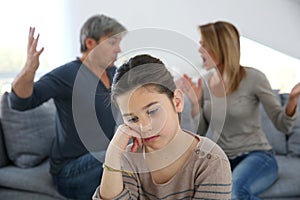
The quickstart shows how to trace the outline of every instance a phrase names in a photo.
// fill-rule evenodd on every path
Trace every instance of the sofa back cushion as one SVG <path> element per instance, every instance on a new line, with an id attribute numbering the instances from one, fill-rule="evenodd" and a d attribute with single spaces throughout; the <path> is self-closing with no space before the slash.
<path id="1" fill-rule="evenodd" d="M 7 153 L 9 158 L 16 166 L 24 168 L 32 167 L 38 164 L 46 158 L 49 154 L 53 139 L 55 135 L 55 116 L 56 110 L 53 101 L 51 100 L 47 102 L 36 108 L 30 110 L 24 111 L 20 111 L 14 110 L 9 107 L 8 93 L 2 94 L 1 102 L 1 106 L 2 122 L 4 139 L 6 146 Z"/>
<path id="2" fill-rule="evenodd" d="M 0 167 L 2 167 L 8 165 L 9 161 L 8 159 L 6 150 L 4 140 L 3 134 L 1 120 L 0 122 Z"/>
<path id="3" fill-rule="evenodd" d="M 287 148 L 287 142 L 286 135 L 283 133 L 277 130 L 268 116 L 265 111 L 262 105 L 261 105 L 260 109 L 261 113 L 261 123 L 262 129 L 266 135 L 267 138 L 269 142 L 276 154 L 282 155 L 286 155 L 288 151 Z M 273 91 L 279 102 L 281 102 L 281 100 L 280 96 L 278 92 L 280 92 L 277 90 L 273 90 Z"/>
<path id="4" fill-rule="evenodd" d="M 299 156 L 300 158 L 300 121 L 299 106 L 298 107 L 298 114 L 295 126 L 293 128 L 289 136 L 288 137 L 287 147 L 288 149 L 288 153 L 293 156 Z M 286 105 L 288 98 L 288 94 L 282 94 L 281 97 L 283 105 Z M 297 104 L 300 105 L 300 99 Z"/>

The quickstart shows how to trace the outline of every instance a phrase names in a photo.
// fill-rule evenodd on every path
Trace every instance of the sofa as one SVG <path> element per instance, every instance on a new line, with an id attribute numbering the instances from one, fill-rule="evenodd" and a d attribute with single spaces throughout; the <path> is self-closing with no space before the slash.
<path id="1" fill-rule="evenodd" d="M 279 178 L 273 185 L 260 195 L 261 199 L 276 200 L 300 200 L 300 118 L 299 107 L 298 110 L 298 116 L 295 125 L 291 131 L 288 135 L 282 133 L 276 129 L 268 117 L 262 106 L 260 107 L 261 114 L 261 123 L 263 131 L 266 133 L 266 136 L 276 154 L 276 158 L 278 163 L 279 171 Z M 274 94 L 281 103 L 282 106 L 286 105 L 288 98 L 288 94 L 279 94 L 279 90 L 273 90 Z M 297 104 L 300 105 L 300 100 Z"/>
<path id="2" fill-rule="evenodd" d="M 32 110 L 21 112 L 9 109 L 8 93 L 4 93 L 1 98 L 0 113 L 1 132 L 0 130 L 0 199 L 18 200 L 20 199 L 24 200 L 28 199 L 33 200 L 63 200 L 65 199 L 58 193 L 49 173 L 49 153 L 55 130 L 55 107 L 53 101 L 51 100 Z M 279 166 L 279 178 L 272 186 L 261 195 L 261 198 L 267 200 L 293 200 L 300 199 L 300 119 L 298 118 L 296 124 L 291 133 L 287 136 L 276 130 L 264 111 L 263 107 L 261 107 L 261 117 L 262 125 L 267 137 L 274 149 Z M 279 94 L 274 90 L 279 101 L 284 105 L 287 100 L 287 94 Z"/>
<path id="3" fill-rule="evenodd" d="M 17 111 L 9 108 L 8 93 L 4 93 L 1 97 L 0 112 L 0 200 L 66 200 L 57 191 L 49 172 L 49 154 L 52 142 L 55 135 L 55 116 L 56 110 L 53 101 L 51 100 L 34 109 L 22 112 Z"/>

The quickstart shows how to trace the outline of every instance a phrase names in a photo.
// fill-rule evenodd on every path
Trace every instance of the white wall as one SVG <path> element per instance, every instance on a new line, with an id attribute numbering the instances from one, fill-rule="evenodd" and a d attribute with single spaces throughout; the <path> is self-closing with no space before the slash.
<path id="1" fill-rule="evenodd" d="M 196 42 L 200 39 L 196 27 L 200 24 L 218 20 L 227 20 L 236 25 L 242 35 L 250 39 L 271 47 L 296 58 L 300 59 L 300 5 L 299 1 L 293 0 L 212 0 L 208 1 L 200 0 L 104 0 L 64 0 L 65 19 L 63 21 L 66 33 L 63 37 L 66 44 L 69 48 L 65 58 L 68 60 L 80 55 L 79 50 L 79 30 L 83 22 L 91 15 L 102 13 L 115 18 L 126 26 L 128 30 L 133 30 L 148 27 L 154 27 L 172 30 L 176 31 Z"/>
<path id="2" fill-rule="evenodd" d="M 86 19 L 92 15 L 102 13 L 115 18 L 127 27 L 129 31 L 142 29 L 149 27 L 154 27 L 176 32 L 183 37 L 189 38 L 196 46 L 190 49 L 191 54 L 197 54 L 197 42 L 199 41 L 199 35 L 196 27 L 201 24 L 218 20 L 227 20 L 235 24 L 243 36 L 271 47 L 296 58 L 300 59 L 300 28 L 299 24 L 300 14 L 300 0 L 294 0 L 193 0 L 76 0 L 51 0 L 46 1 L 32 0 L 11 0 L 9 1 L 0 1 L 0 24 L 2 28 L 0 35 L 0 48 L 11 48 L 14 52 L 15 56 L 26 58 L 26 51 L 27 35 L 29 26 L 35 26 L 41 35 L 39 46 L 44 46 L 45 50 L 41 58 L 42 64 L 40 71 L 46 71 L 71 60 L 80 55 L 79 48 L 79 32 L 80 28 Z M 21 68 L 24 61 L 14 62 Z M 174 40 L 174 45 L 180 46 L 179 40 Z M 176 64 L 180 66 L 179 60 L 173 59 Z M 196 64 L 200 62 L 199 60 L 194 60 Z M 47 63 L 42 61 L 47 59 Z M 148 37 L 143 40 L 149 40 Z"/>
<path id="3" fill-rule="evenodd" d="M 60 52 L 65 52 L 64 48 L 65 44 L 63 43 L 66 41 L 61 39 L 62 31 L 67 27 L 58 22 L 64 17 L 65 11 L 61 4 L 61 0 L 42 1 L 38 0 L 8 0 L 10 1 L 2 0 L 0 2 L 0 25 L 1 29 L 0 36 L 0 49 L 7 49 L 14 54 L 10 57 L 14 57 L 14 61 L 11 65 L 19 65 L 10 67 L 15 68 L 21 68 L 26 58 L 26 53 L 28 34 L 30 26 L 36 27 L 36 33 L 40 33 L 41 36 L 38 48 L 42 46 L 46 48 L 41 58 L 42 64 L 46 56 L 48 60 L 46 64 L 48 69 L 59 65 L 66 57 Z"/>

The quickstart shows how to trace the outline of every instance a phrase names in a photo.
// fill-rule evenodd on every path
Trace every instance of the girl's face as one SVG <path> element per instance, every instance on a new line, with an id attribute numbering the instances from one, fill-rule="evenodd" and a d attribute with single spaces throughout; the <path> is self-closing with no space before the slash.
<path id="1" fill-rule="evenodd" d="M 173 99 L 171 101 L 166 94 L 162 94 L 155 91 L 154 86 L 148 86 L 147 88 L 143 87 L 138 88 L 130 91 L 116 98 L 119 107 L 123 117 L 124 123 L 134 130 L 139 133 L 145 146 L 146 146 L 148 151 L 152 151 L 160 149 L 166 146 L 174 137 L 179 130 L 180 129 L 179 125 L 178 112 L 181 112 L 183 108 L 183 93 L 179 90 L 175 90 Z"/>

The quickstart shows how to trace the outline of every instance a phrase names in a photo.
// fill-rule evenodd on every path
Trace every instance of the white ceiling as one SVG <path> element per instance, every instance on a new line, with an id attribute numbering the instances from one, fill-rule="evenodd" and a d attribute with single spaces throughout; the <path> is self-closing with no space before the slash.
<path id="1" fill-rule="evenodd" d="M 236 22 L 239 26 L 242 31 L 242 35 L 250 39 L 254 40 L 288 55 L 300 59 L 300 0 L 266 0 L 262 1 L 258 0 L 252 0 L 252 3 L 246 4 L 244 0 L 243 2 L 237 5 L 244 11 L 233 17 Z"/>

